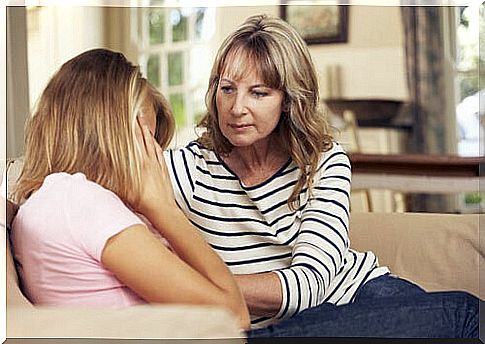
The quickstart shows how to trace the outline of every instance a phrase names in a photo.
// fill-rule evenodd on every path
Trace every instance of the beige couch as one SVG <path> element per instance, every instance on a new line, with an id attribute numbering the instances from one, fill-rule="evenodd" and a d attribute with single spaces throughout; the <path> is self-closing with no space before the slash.
<path id="1" fill-rule="evenodd" d="M 485 257 L 484 239 L 479 240 L 479 222 L 483 218 L 479 215 L 461 215 L 397 213 L 352 213 L 350 227 L 351 246 L 359 251 L 372 250 L 377 254 L 381 265 L 387 265 L 393 273 L 416 282 L 429 291 L 448 290 L 465 290 L 483 299 L 485 295 L 484 284 L 479 275 L 479 268 L 484 266 Z M 217 342 L 240 343 L 244 341 L 233 317 L 223 309 L 211 307 L 199 307 L 183 305 L 161 305 L 139 306 L 122 310 L 102 310 L 35 307 L 22 295 L 8 244 L 6 249 L 7 265 L 7 338 L 22 337 L 84 337 L 107 338 L 226 338 Z"/>
<path id="2" fill-rule="evenodd" d="M 485 291 L 479 277 L 479 267 L 485 263 L 483 242 L 479 243 L 479 215 L 472 215 L 361 213 L 352 213 L 350 229 L 352 247 L 359 250 L 371 250 L 378 254 L 381 264 L 389 266 L 393 273 L 417 282 L 429 291 L 440 290 L 466 290 L 484 299 Z M 222 309 L 179 305 L 169 306 L 145 306 L 122 310 L 59 309 L 42 307 L 33 307 L 22 294 L 18 285 L 18 280 L 9 250 L 7 248 L 7 337 L 85 337 L 108 338 L 225 338 L 229 344 L 242 342 L 234 319 Z"/>

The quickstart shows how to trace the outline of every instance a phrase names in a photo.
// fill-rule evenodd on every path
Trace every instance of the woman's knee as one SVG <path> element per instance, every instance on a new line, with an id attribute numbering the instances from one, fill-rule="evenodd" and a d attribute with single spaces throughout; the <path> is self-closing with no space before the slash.
<path id="1" fill-rule="evenodd" d="M 412 282 L 390 274 L 386 274 L 375 278 L 367 282 L 362 286 L 360 287 L 355 296 L 354 301 L 357 302 L 379 298 L 400 297 L 413 296 L 419 294 L 424 294 L 426 293 L 424 289 Z"/>

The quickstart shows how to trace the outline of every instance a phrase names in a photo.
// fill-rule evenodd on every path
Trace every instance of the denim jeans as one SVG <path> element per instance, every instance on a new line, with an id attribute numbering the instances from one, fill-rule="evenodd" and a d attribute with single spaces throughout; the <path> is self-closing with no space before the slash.
<path id="1" fill-rule="evenodd" d="M 357 292 L 353 302 L 339 306 L 327 303 L 308 309 L 291 318 L 262 329 L 247 331 L 248 338 L 273 337 L 376 337 L 399 338 L 478 338 L 479 324 L 479 303 L 484 303 L 467 292 L 438 292 L 428 293 L 416 285 L 403 279 L 388 274 L 368 281 Z"/>

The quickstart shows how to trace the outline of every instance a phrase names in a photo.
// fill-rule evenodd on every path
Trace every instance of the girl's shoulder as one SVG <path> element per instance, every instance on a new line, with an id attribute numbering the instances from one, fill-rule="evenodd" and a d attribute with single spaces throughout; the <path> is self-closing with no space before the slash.
<path id="1" fill-rule="evenodd" d="M 99 203 L 107 200 L 110 202 L 123 203 L 119 197 L 115 193 L 93 181 L 89 180 L 83 173 L 79 172 L 71 174 L 64 172 L 58 172 L 46 176 L 42 185 L 38 192 L 49 197 L 61 197 L 66 202 L 80 205 L 85 204 L 90 204 L 93 202 Z"/>
<path id="2" fill-rule="evenodd" d="M 37 190 L 20 206 L 16 219 L 21 222 L 26 221 L 30 223 L 42 223 L 54 226 L 64 223 L 68 223 L 73 226 L 80 226 L 88 220 L 94 220 L 98 221 L 103 214 L 114 213 L 113 220 L 121 217 L 122 214 L 131 212 L 121 199 L 113 192 L 94 182 L 87 179 L 83 173 L 76 173 L 72 174 L 64 172 L 57 172 L 46 176 L 41 187 Z"/>

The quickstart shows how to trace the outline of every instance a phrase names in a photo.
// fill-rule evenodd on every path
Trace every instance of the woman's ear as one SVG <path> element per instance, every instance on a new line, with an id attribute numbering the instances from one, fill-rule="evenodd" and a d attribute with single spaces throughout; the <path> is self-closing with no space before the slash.
<path id="1" fill-rule="evenodd" d="M 291 106 L 288 104 L 283 104 L 281 111 L 282 116 L 289 117 L 289 116 L 291 112 Z"/>
<path id="2" fill-rule="evenodd" d="M 281 110 L 283 114 L 289 114 L 291 110 L 291 99 L 290 99 L 288 94 L 285 91 L 284 98 L 282 104 L 282 110 Z"/>

